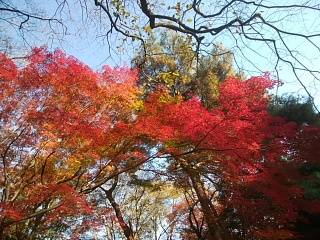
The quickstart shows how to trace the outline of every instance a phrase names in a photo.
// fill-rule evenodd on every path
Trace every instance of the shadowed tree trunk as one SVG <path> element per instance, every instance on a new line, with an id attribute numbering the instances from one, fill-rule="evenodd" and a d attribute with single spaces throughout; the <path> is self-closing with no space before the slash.
<path id="1" fill-rule="evenodd" d="M 205 191 L 199 175 L 197 172 L 191 170 L 188 166 L 184 166 L 184 169 L 188 176 L 191 181 L 193 189 L 194 189 L 200 204 L 204 219 L 207 224 L 208 228 L 208 234 L 207 239 L 210 240 L 225 240 L 230 238 L 226 236 L 224 236 L 224 232 L 217 219 L 218 218 L 217 213 L 210 201 L 209 197 Z"/>
<path id="2" fill-rule="evenodd" d="M 117 204 L 117 203 L 112 195 L 114 190 L 117 185 L 118 181 L 118 180 L 116 177 L 112 186 L 109 190 L 107 190 L 101 187 L 101 188 L 104 192 L 106 197 L 110 203 L 115 213 L 119 224 L 121 228 L 123 233 L 125 236 L 127 240 L 134 240 L 134 234 L 131 228 L 125 221 L 122 214 L 119 204 Z"/>

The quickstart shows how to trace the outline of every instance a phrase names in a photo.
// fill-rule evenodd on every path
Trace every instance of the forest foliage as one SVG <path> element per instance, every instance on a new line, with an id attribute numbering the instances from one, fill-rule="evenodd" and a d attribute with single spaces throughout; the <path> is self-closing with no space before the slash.
<path id="1" fill-rule="evenodd" d="M 313 112 L 312 104 L 304 103 L 292 99 L 275 102 L 269 90 L 278 83 L 267 74 L 247 79 L 240 73 L 233 72 L 231 59 L 220 49 L 212 50 L 212 58 L 204 57 L 194 61 L 196 57 L 192 49 L 188 49 L 188 39 L 177 38 L 173 36 L 170 43 L 153 43 L 152 49 L 163 54 L 151 54 L 142 64 L 138 55 L 135 62 L 136 68 L 122 67 L 114 68 L 106 66 L 100 71 L 94 71 L 73 57 L 58 50 L 50 52 L 43 48 L 35 48 L 26 60 L 26 64 L 19 66 L 7 56 L 0 54 L 0 190 L 0 239 L 180 239 L 292 239 L 302 237 L 298 225 L 309 220 L 307 216 L 315 216 L 320 213 L 319 169 L 320 141 L 319 116 Z M 302 120 L 308 110 L 309 120 Z M 296 109 L 303 109 L 302 115 L 298 115 Z"/>

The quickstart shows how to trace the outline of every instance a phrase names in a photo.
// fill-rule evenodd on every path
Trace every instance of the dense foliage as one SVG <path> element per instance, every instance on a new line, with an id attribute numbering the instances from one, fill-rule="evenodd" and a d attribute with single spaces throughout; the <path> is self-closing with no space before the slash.
<path id="1" fill-rule="evenodd" d="M 168 81 L 160 81 L 146 92 L 139 80 L 139 70 L 104 67 L 102 72 L 94 71 L 74 58 L 57 51 L 51 53 L 42 48 L 32 51 L 25 66 L 19 67 L 5 55 L 0 55 L 0 151 L 1 155 L 0 180 L 1 195 L 0 239 L 80 239 L 84 238 L 131 239 L 288 239 L 300 236 L 294 224 L 302 220 L 304 214 L 316 214 L 320 212 L 318 182 L 320 131 L 317 126 L 295 123 L 269 113 L 270 97 L 267 90 L 275 84 L 268 75 L 242 80 L 232 75 L 218 84 L 213 104 L 208 104 L 209 99 L 192 90 L 186 98 L 178 91 L 173 91 Z M 178 68 L 175 64 L 172 69 L 160 75 L 164 79 Z"/>

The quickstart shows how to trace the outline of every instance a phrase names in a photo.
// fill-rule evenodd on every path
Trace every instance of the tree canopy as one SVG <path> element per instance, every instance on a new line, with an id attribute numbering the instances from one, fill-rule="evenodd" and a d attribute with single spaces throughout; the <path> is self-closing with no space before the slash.
<path id="1" fill-rule="evenodd" d="M 271 114 L 269 110 L 272 99 L 267 91 L 277 83 L 267 75 L 243 80 L 234 75 L 218 81 L 214 103 L 208 107 L 199 91 L 191 91 L 187 98 L 181 91 L 172 91 L 171 75 L 161 76 L 166 70 L 149 76 L 156 80 L 159 75 L 164 79 L 146 90 L 141 82 L 145 81 L 140 69 L 104 67 L 102 71 L 94 71 L 76 59 L 60 51 L 50 52 L 43 48 L 36 48 L 29 55 L 24 66 L 18 66 L 8 57 L 2 54 L 0 60 L 0 132 L 1 172 L 0 235 L 2 239 L 77 239 L 81 238 L 168 239 L 288 239 L 300 236 L 294 226 L 307 214 L 318 214 L 320 210 L 317 190 L 319 159 L 319 128 L 314 125 L 302 125 Z M 170 73 L 183 66 L 171 61 L 156 58 L 150 59 L 146 69 L 156 63 L 163 67 L 171 66 Z M 188 71 L 182 69 L 179 73 L 188 75 Z"/>
<path id="2" fill-rule="evenodd" d="M 173 1 L 123 0 L 70 0 L 40 1 L 0 0 L 0 239 L 17 240 L 55 239 L 162 240 L 275 240 L 295 239 L 309 240 L 320 235 L 320 118 L 317 102 L 320 44 L 319 22 L 320 4 L 315 0 L 290 0 L 286 2 L 231 0 L 212 1 L 206 0 Z M 300 84 L 306 96 L 278 94 L 283 81 Z M 91 67 L 60 49 L 69 45 L 75 48 L 74 53 L 88 64 L 95 62 L 96 66 Z M 132 66 L 111 66 L 115 56 Z M 92 55 L 82 55 L 90 47 Z M 99 64 L 97 59 L 102 56 L 105 60 Z M 101 67 L 104 62 L 111 63 Z"/>

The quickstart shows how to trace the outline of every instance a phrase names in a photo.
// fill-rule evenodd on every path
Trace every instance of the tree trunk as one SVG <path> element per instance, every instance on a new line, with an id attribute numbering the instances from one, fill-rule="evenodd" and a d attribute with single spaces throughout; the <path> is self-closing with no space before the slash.
<path id="1" fill-rule="evenodd" d="M 204 216 L 204 219 L 207 224 L 208 228 L 208 240 L 224 240 L 223 236 L 223 232 L 221 227 L 218 222 L 217 217 L 217 213 L 213 207 L 210 203 L 210 199 L 209 198 L 204 190 L 202 183 L 198 174 L 186 168 L 185 169 L 192 183 L 192 187 L 193 187 L 195 191 L 201 207 L 202 212 Z"/>
<path id="2" fill-rule="evenodd" d="M 107 190 L 106 195 L 106 196 L 115 212 L 117 219 L 122 230 L 124 234 L 127 239 L 128 240 L 134 240 L 134 234 L 132 230 L 126 223 L 122 215 L 121 210 L 119 206 L 115 201 L 115 200 L 112 195 L 112 194 L 111 190 L 109 193 Z"/>

